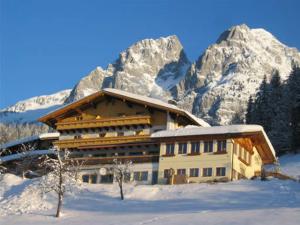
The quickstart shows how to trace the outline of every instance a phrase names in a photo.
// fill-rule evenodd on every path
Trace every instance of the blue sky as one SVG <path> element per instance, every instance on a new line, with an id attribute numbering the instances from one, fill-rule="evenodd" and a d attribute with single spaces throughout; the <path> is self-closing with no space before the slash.
<path id="1" fill-rule="evenodd" d="M 253 28 L 264 28 L 272 33 L 285 44 L 300 49 L 300 34 L 299 23 L 300 1 L 294 0 L 263 0 L 251 0 L 247 1 L 221 0 L 198 1 L 186 0 L 179 1 L 173 0 L 114 0 L 110 1 L 90 0 L 0 0 L 0 109 L 18 101 L 37 95 L 50 94 L 63 89 L 72 88 L 80 78 L 86 75 L 97 66 L 106 67 L 108 63 L 113 62 L 118 56 L 119 52 L 125 49 L 135 42 L 145 38 L 156 38 L 176 34 L 179 38 L 190 60 L 196 60 L 205 49 L 217 39 L 220 33 L 234 25 L 244 23 Z"/>

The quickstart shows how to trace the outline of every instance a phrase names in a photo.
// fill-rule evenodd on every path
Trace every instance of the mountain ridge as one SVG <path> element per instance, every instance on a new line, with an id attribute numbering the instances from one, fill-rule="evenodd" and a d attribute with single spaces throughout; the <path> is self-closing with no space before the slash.
<path id="1" fill-rule="evenodd" d="M 104 88 L 115 88 L 134 93 L 161 99 L 167 101 L 171 99 L 176 100 L 179 107 L 187 110 L 213 124 L 230 124 L 236 113 L 244 114 L 249 96 L 255 94 L 264 76 L 270 77 L 274 70 L 279 70 L 283 80 L 287 78 L 293 64 L 300 64 L 300 54 L 296 48 L 291 48 L 283 44 L 270 33 L 263 29 L 250 29 L 247 25 L 243 24 L 232 27 L 221 34 L 215 43 L 209 46 L 195 62 L 190 62 L 179 39 L 175 35 L 154 39 L 144 39 L 130 46 L 119 54 L 119 57 L 105 68 L 98 67 L 82 78 L 74 87 L 70 93 L 62 98 L 61 104 L 70 103 Z M 0 110 L 0 122 L 14 122 L 15 118 L 11 119 L 4 115 L 5 110 Z M 22 117 L 22 112 L 11 110 L 10 113 L 17 113 Z M 46 107 L 41 107 L 44 112 Z M 13 109 L 18 107 L 9 107 Z"/>

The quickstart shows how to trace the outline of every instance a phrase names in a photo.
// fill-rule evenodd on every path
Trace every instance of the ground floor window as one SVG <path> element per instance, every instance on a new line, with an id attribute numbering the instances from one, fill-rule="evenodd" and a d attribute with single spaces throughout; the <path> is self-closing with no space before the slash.
<path id="1" fill-rule="evenodd" d="M 199 175 L 199 169 L 197 168 L 191 168 L 190 171 L 190 177 L 198 177 Z"/>
<path id="2" fill-rule="evenodd" d="M 177 175 L 186 175 L 186 169 L 177 169 Z"/>
<path id="3" fill-rule="evenodd" d="M 82 175 L 82 182 L 96 184 L 97 182 L 97 174 L 84 174 L 86 175 Z"/>
<path id="4" fill-rule="evenodd" d="M 113 174 L 109 174 L 107 175 L 102 175 L 100 179 L 100 183 L 107 183 L 105 184 L 109 183 L 113 183 Z"/>
<path id="5" fill-rule="evenodd" d="M 226 172 L 226 168 L 224 167 L 217 167 L 216 170 L 216 176 L 225 176 Z"/>
<path id="6" fill-rule="evenodd" d="M 212 168 L 203 168 L 203 177 L 208 177 L 212 176 Z"/>
<path id="7" fill-rule="evenodd" d="M 169 178 L 170 174 L 170 170 L 169 169 L 165 169 L 164 172 L 164 178 Z"/>
<path id="8" fill-rule="evenodd" d="M 134 180 L 137 181 L 147 181 L 148 179 L 148 171 L 140 171 L 138 172 L 134 172 Z"/>
<path id="9" fill-rule="evenodd" d="M 82 178 L 82 182 L 89 183 L 89 175 L 83 175 Z"/>

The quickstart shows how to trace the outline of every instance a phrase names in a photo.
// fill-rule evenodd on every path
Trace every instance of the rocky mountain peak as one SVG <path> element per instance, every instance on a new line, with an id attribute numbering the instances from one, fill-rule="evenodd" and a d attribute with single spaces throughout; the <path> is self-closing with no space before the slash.
<path id="1" fill-rule="evenodd" d="M 170 96 L 169 90 L 177 84 L 183 78 L 190 63 L 177 36 L 176 35 L 154 39 L 146 39 L 139 41 L 120 53 L 118 59 L 113 63 L 108 65 L 107 69 L 98 68 L 94 70 L 84 78 L 82 78 L 74 88 L 67 102 L 77 100 L 87 95 L 107 87 L 112 87 L 136 93 L 158 97 L 165 97 Z"/>
<path id="2" fill-rule="evenodd" d="M 222 42 L 223 41 L 237 40 L 242 41 L 244 40 L 245 42 L 252 34 L 251 35 L 251 30 L 246 24 L 242 24 L 240 25 L 234 26 L 227 30 L 222 33 L 219 37 L 216 42 L 218 44 Z"/>

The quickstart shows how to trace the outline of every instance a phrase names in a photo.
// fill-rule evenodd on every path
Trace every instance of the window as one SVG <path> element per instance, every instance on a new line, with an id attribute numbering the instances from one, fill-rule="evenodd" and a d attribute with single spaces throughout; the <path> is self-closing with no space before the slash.
<path id="1" fill-rule="evenodd" d="M 187 143 L 179 143 L 178 155 L 179 154 L 186 154 L 187 152 Z"/>
<path id="2" fill-rule="evenodd" d="M 185 175 L 186 173 L 186 169 L 177 169 L 177 175 Z"/>
<path id="3" fill-rule="evenodd" d="M 143 152 L 129 152 L 129 155 L 132 156 L 139 155 L 143 155 Z"/>
<path id="4" fill-rule="evenodd" d="M 191 145 L 191 153 L 194 154 L 199 154 L 200 152 L 200 143 L 198 142 L 192 142 Z"/>
<path id="5" fill-rule="evenodd" d="M 81 139 L 82 138 L 81 135 L 76 135 L 75 134 L 74 139 Z"/>
<path id="6" fill-rule="evenodd" d="M 167 144 L 166 147 L 166 155 L 174 155 L 174 144 Z"/>
<path id="7" fill-rule="evenodd" d="M 219 140 L 217 143 L 217 150 L 218 152 L 222 152 L 226 151 L 226 140 Z"/>
<path id="8" fill-rule="evenodd" d="M 203 168 L 203 177 L 208 177 L 212 176 L 212 168 Z"/>
<path id="9" fill-rule="evenodd" d="M 89 183 L 89 175 L 83 175 L 82 177 L 82 181 L 86 183 Z"/>
<path id="10" fill-rule="evenodd" d="M 90 179 L 92 184 L 96 184 L 97 182 L 97 176 L 98 175 L 94 174 L 90 176 Z"/>
<path id="11" fill-rule="evenodd" d="M 198 177 L 199 175 L 199 169 L 197 168 L 191 168 L 190 171 L 190 177 Z"/>
<path id="12" fill-rule="evenodd" d="M 213 141 L 205 141 L 204 144 L 204 152 L 206 152 L 204 153 L 213 152 Z"/>
<path id="13" fill-rule="evenodd" d="M 148 179 L 148 171 L 142 171 L 140 172 L 134 172 L 134 180 L 137 181 L 147 181 Z"/>
<path id="14" fill-rule="evenodd" d="M 225 176 L 226 174 L 226 168 L 224 167 L 217 167 L 216 170 L 216 176 Z"/>

